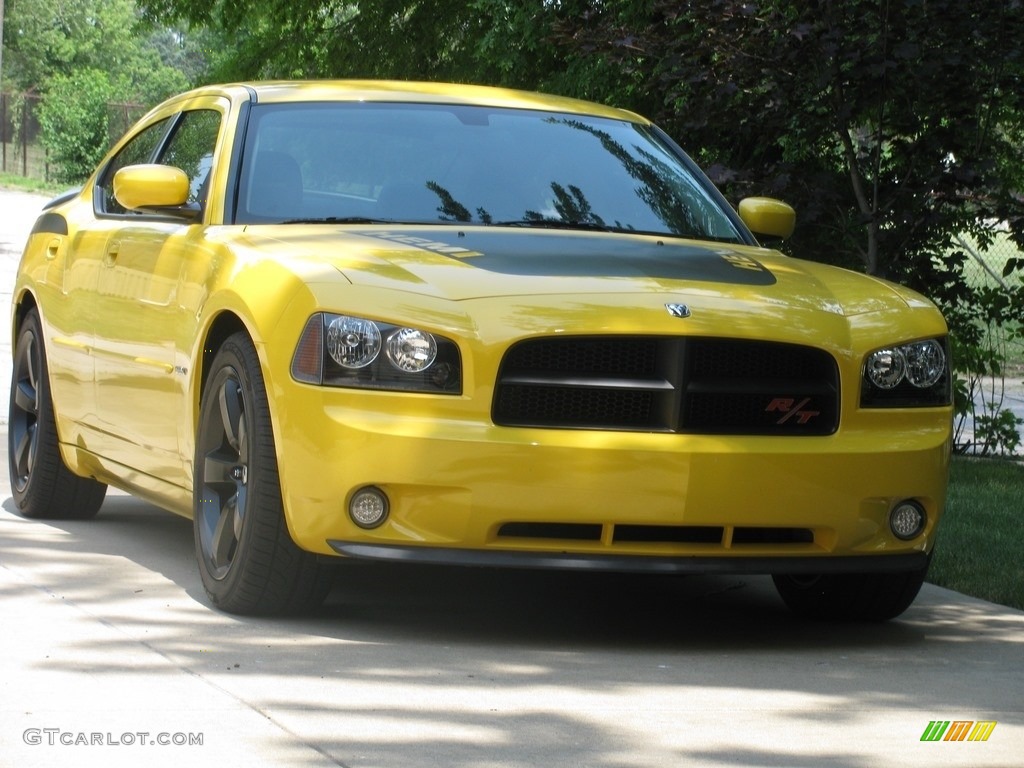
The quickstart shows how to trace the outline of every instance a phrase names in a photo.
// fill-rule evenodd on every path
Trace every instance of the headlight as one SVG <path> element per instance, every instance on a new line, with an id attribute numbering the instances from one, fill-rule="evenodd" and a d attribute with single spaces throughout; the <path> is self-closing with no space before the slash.
<path id="1" fill-rule="evenodd" d="M 326 335 L 326 346 L 332 360 L 345 369 L 353 370 L 363 368 L 372 363 L 379 353 L 381 342 L 381 333 L 376 324 L 370 321 L 346 316 L 338 316 L 333 318 L 327 326 Z"/>
<path id="2" fill-rule="evenodd" d="M 412 328 L 403 328 L 392 333 L 388 340 L 387 352 L 389 360 L 400 370 L 411 373 L 427 370 L 435 362 L 437 354 L 437 346 L 435 338 L 431 334 Z"/>
<path id="3" fill-rule="evenodd" d="M 910 407 L 947 405 L 951 403 L 951 378 L 946 338 L 925 340 L 878 349 L 868 355 L 864 362 L 861 392 L 861 407 Z"/>
<path id="4" fill-rule="evenodd" d="M 904 357 L 907 363 L 906 378 L 914 386 L 921 389 L 926 389 L 933 386 L 941 380 L 946 371 L 946 356 L 943 347 L 935 340 L 928 340 L 904 346 L 903 351 Z"/>
<path id="5" fill-rule="evenodd" d="M 876 387 L 883 390 L 890 390 L 896 387 L 904 380 L 906 372 L 906 359 L 901 350 L 894 348 L 889 348 L 874 352 L 869 356 L 865 366 L 865 377 Z"/>
<path id="6" fill-rule="evenodd" d="M 319 385 L 451 394 L 461 394 L 461 359 L 457 345 L 452 341 L 420 329 L 344 315 L 318 313 L 310 317 L 298 341 L 291 365 L 292 375 L 297 381 Z"/>

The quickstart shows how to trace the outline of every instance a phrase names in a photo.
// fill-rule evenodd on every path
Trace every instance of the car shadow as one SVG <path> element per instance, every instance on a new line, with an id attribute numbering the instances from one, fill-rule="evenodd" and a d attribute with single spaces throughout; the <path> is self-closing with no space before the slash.
<path id="1" fill-rule="evenodd" d="M 438 754 L 438 734 L 461 728 L 468 740 L 443 744 L 441 765 L 464 768 L 481 765 L 478 734 L 489 733 L 494 764 L 521 765 L 523 743 L 552 765 L 619 766 L 624 733 L 682 733 L 679 751 L 659 764 L 745 765 L 820 765 L 820 734 L 853 734 L 829 748 L 830 766 L 863 767 L 861 736 L 897 717 L 900 735 L 914 745 L 935 712 L 1014 712 L 1019 705 L 1019 661 L 1024 615 L 930 586 L 900 619 L 881 624 L 837 624 L 797 620 L 789 614 L 766 577 L 690 577 L 686 578 L 344 563 L 324 607 L 305 615 L 279 618 L 230 616 L 211 608 L 201 586 L 193 555 L 191 522 L 114 493 L 92 521 L 35 521 L 14 516 L 10 498 L 0 515 L 0 608 L 18 607 L 12 622 L 20 628 L 30 610 L 35 631 L 45 633 L 46 652 L 21 660 L 23 674 L 66 675 L 74 682 L 87 670 L 89 685 L 128 679 L 165 697 L 184 681 L 202 680 L 205 693 L 246 703 L 341 765 L 353 754 L 375 755 L 381 765 L 421 765 L 423 756 Z M 806 743 L 758 740 L 763 721 L 808 736 Z M 649 753 L 666 757 L 668 749 L 655 738 Z"/>
<path id="2" fill-rule="evenodd" d="M 322 608 L 304 615 L 274 618 L 232 617 L 234 621 L 329 636 L 377 642 L 430 641 L 441 643 L 508 643 L 536 647 L 622 647 L 736 651 L 774 647 L 787 649 L 910 646 L 927 642 L 921 628 L 936 605 L 914 605 L 901 619 L 879 624 L 832 623 L 803 620 L 792 615 L 784 606 L 767 576 L 661 576 L 634 574 L 499 569 L 342 561 L 335 566 L 335 583 Z M 12 531 L 23 533 L 10 549 L 0 545 L 0 557 L 7 560 L 29 558 L 32 548 L 69 563 L 77 556 L 125 558 L 177 587 L 200 611 L 218 613 L 204 593 L 195 564 L 191 522 L 125 495 L 110 494 L 96 519 L 85 521 L 30 521 L 12 516 L 5 537 L 11 543 Z M 102 579 L 68 585 L 69 594 L 89 590 L 89 599 L 102 599 L 104 588 L 118 595 L 133 587 L 120 579 L 105 583 Z M 15 515 L 13 501 L 8 497 L 2 508 Z"/>

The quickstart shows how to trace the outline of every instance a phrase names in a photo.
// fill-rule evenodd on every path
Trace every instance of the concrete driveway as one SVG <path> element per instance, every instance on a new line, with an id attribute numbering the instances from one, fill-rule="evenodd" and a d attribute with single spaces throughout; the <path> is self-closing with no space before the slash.
<path id="1" fill-rule="evenodd" d="M 346 566 L 324 609 L 308 617 L 280 620 L 237 618 L 210 609 L 195 569 L 190 522 L 113 492 L 95 521 L 39 523 L 16 516 L 5 474 L 0 489 L 0 766 L 309 766 L 479 768 L 522 766 L 621 768 L 637 766 L 766 766 L 862 768 L 881 766 L 1021 766 L 1024 752 L 1024 614 L 928 585 L 900 620 L 872 626 L 807 623 L 791 619 L 766 578 L 656 578 L 382 566 Z M 8 295 L 17 256 L 41 199 L 0 192 L 0 284 Z M 993 723 L 987 741 L 921 741 L 933 722 Z M 3 388 L 9 385 L 8 363 L 1 364 Z"/>

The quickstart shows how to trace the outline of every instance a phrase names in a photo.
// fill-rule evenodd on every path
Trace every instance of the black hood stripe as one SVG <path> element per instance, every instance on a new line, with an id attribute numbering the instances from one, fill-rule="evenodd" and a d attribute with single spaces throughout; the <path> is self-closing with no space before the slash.
<path id="1" fill-rule="evenodd" d="M 451 258 L 470 261 L 473 266 L 493 273 L 522 276 L 577 277 L 623 277 L 724 283 L 736 285 L 766 286 L 776 284 L 776 277 L 758 261 L 746 255 L 718 245 L 701 246 L 688 243 L 643 239 L 626 236 L 587 236 L 555 235 L 542 233 L 420 230 L 415 232 L 405 230 L 362 233 L 366 237 L 410 246 Z"/>

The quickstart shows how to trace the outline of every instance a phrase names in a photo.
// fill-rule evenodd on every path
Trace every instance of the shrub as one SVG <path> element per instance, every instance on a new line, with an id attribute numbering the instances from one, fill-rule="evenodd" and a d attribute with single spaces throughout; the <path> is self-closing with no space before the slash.
<path id="1" fill-rule="evenodd" d="M 54 180 L 66 183 L 80 183 L 87 178 L 104 155 L 108 147 L 108 115 L 107 104 L 114 96 L 112 83 L 104 72 L 87 68 L 70 75 L 56 75 L 47 84 L 45 97 L 40 104 L 37 114 L 41 130 L 41 139 L 48 152 L 48 160 L 52 165 Z"/>

